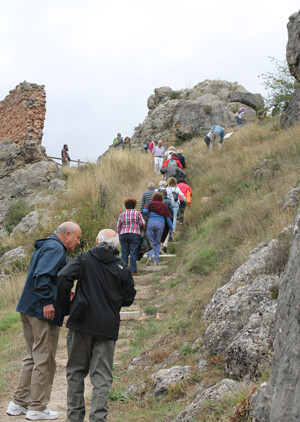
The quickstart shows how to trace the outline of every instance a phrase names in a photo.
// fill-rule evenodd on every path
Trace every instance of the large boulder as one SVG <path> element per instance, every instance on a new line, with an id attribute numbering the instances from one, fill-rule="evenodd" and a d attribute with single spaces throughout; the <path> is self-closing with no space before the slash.
<path id="1" fill-rule="evenodd" d="M 131 140 L 132 144 L 138 145 L 152 139 L 159 139 L 172 141 L 178 139 L 185 140 L 197 135 L 205 135 L 213 125 L 218 124 L 226 128 L 236 125 L 235 117 L 235 113 L 242 105 L 245 109 L 245 115 L 246 121 L 250 121 L 256 118 L 256 110 L 258 106 L 263 104 L 263 97 L 259 94 L 251 94 L 243 87 L 236 82 L 231 82 L 216 80 L 214 81 L 206 80 L 191 89 L 185 89 L 178 91 L 174 91 L 169 87 L 155 88 L 154 93 L 148 99 L 147 103 L 149 110 L 148 115 L 144 121 L 135 131 Z"/>
<path id="2" fill-rule="evenodd" d="M 294 226 L 292 243 L 288 262 L 282 280 L 279 291 L 278 302 L 278 308 L 276 320 L 276 335 L 274 343 L 274 354 L 272 364 L 272 373 L 268 384 L 262 386 L 258 393 L 255 406 L 253 413 L 253 421 L 260 422 L 280 422 L 284 421 L 289 422 L 300 420 L 300 380 L 299 376 L 300 368 L 300 350 L 299 346 L 300 342 L 300 313 L 299 309 L 300 299 L 300 286 L 299 282 L 300 276 L 300 213 L 298 213 Z"/>

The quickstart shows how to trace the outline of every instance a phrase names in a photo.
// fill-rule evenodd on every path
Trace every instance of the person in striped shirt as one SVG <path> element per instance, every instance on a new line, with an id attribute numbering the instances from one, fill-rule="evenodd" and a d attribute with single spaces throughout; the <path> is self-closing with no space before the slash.
<path id="1" fill-rule="evenodd" d="M 138 255 L 138 249 L 141 237 L 141 229 L 146 226 L 145 221 L 140 212 L 135 209 L 137 201 L 131 198 L 125 200 L 125 206 L 126 210 L 121 213 L 118 220 L 117 225 L 117 233 L 118 233 L 121 245 L 121 258 L 128 266 L 128 258 L 130 255 L 130 269 L 133 275 L 139 275 L 137 272 L 137 266 L 136 262 Z"/>

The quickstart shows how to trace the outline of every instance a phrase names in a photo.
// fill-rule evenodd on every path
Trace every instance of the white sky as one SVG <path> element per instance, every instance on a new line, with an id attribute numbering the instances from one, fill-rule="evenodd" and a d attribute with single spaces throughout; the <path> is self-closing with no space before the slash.
<path id="1" fill-rule="evenodd" d="M 117 132 L 131 136 L 135 127 L 144 120 L 148 112 L 146 101 L 156 87 L 169 86 L 175 90 L 191 87 L 206 79 L 220 79 L 240 82 L 248 91 L 265 93 L 258 75 L 272 70 L 273 66 L 268 57 L 284 60 L 287 37 L 286 25 L 290 15 L 299 10 L 299 0 L 213 0 L 14 0 L 0 0 L 0 100 L 4 99 L 11 89 L 23 81 L 45 85 L 47 104 L 46 119 L 42 144 L 46 147 L 48 155 L 59 156 L 63 144 L 68 143 L 71 158 L 95 161 L 110 145 Z"/>

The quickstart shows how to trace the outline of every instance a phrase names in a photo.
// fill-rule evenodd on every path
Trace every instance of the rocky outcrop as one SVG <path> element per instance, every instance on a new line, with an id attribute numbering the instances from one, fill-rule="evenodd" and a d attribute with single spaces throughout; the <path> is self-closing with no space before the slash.
<path id="1" fill-rule="evenodd" d="M 148 115 L 142 124 L 136 128 L 133 136 L 131 140 L 131 144 L 140 144 L 152 139 L 159 138 L 172 141 L 178 139 L 185 140 L 197 135 L 205 135 L 213 125 L 218 124 L 224 127 L 231 127 L 236 125 L 234 114 L 242 105 L 245 109 L 245 115 L 246 121 L 250 121 L 256 118 L 256 109 L 263 104 L 263 97 L 259 94 L 252 94 L 246 91 L 247 90 L 236 82 L 233 83 L 225 81 L 213 81 L 207 80 L 198 84 L 193 89 L 185 89 L 178 91 L 174 91 L 168 87 L 163 87 L 155 89 L 154 93 L 148 99 L 147 103 L 149 110 Z"/>
<path id="2" fill-rule="evenodd" d="M 4 100 L 0 102 L 0 119 L 1 123 L 0 128 L 0 141 L 8 140 L 15 143 L 21 144 L 25 141 L 29 140 L 41 143 L 43 131 L 46 109 L 46 96 L 44 86 L 25 82 L 19 84 L 15 89 L 10 91 L 8 96 Z"/>
<path id="3" fill-rule="evenodd" d="M 288 127 L 292 126 L 296 124 L 300 124 L 300 11 L 290 16 L 289 21 L 287 25 L 288 33 L 288 41 L 286 50 L 286 54 L 287 60 L 291 74 L 295 77 L 295 89 L 293 97 L 289 104 L 287 108 L 281 117 L 281 122 L 284 127 Z"/>
<path id="4" fill-rule="evenodd" d="M 41 146 L 39 141 L 26 140 L 20 145 L 8 140 L 0 142 L 0 235 L 6 234 L 3 225 L 10 206 L 21 199 L 26 201 L 29 206 L 36 201 L 33 200 L 38 195 L 38 191 L 48 187 L 52 180 L 60 177 L 60 170 L 58 165 L 52 161 L 48 160 L 45 152 L 45 148 Z M 27 226 L 25 221 L 24 226 Z"/>
<path id="5" fill-rule="evenodd" d="M 300 403 L 299 399 L 300 389 L 300 381 L 299 377 L 300 365 L 300 350 L 299 346 L 300 340 L 300 313 L 299 309 L 300 299 L 300 263 L 299 259 L 300 251 L 300 213 L 298 213 L 294 226 L 292 243 L 289 258 L 282 281 L 280 286 L 278 300 L 278 311 L 276 321 L 276 335 L 274 343 L 274 355 L 272 363 L 272 374 L 268 384 L 262 386 L 258 393 L 253 414 L 253 421 L 260 422 L 287 422 L 298 421 L 300 417 Z"/>
<path id="6" fill-rule="evenodd" d="M 290 242 L 290 232 L 287 228 L 280 235 L 278 239 L 273 239 L 268 243 L 262 244 L 251 252 L 247 260 L 234 274 L 229 282 L 216 291 L 205 311 L 204 318 L 208 325 L 205 336 L 208 349 L 212 355 L 223 355 L 224 357 L 226 371 L 231 377 L 239 379 L 247 376 L 254 377 L 260 364 L 266 366 L 270 364 L 272 357 L 272 349 L 275 332 L 275 316 L 277 308 L 277 294 L 280 283 L 280 274 L 286 263 Z"/>

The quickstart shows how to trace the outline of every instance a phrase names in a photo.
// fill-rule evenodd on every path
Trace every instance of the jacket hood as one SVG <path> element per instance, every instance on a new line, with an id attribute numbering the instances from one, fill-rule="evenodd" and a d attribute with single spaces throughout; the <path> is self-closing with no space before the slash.
<path id="1" fill-rule="evenodd" d="M 35 249 L 39 249 L 47 242 L 58 242 L 66 249 L 65 247 L 61 241 L 54 232 L 50 237 L 45 238 L 36 240 L 34 244 Z"/>
<path id="2" fill-rule="evenodd" d="M 91 255 L 102 262 L 107 264 L 108 263 L 115 262 L 120 260 L 119 256 L 119 250 L 115 247 L 105 242 L 101 242 L 101 243 L 91 249 L 90 250 Z"/>

